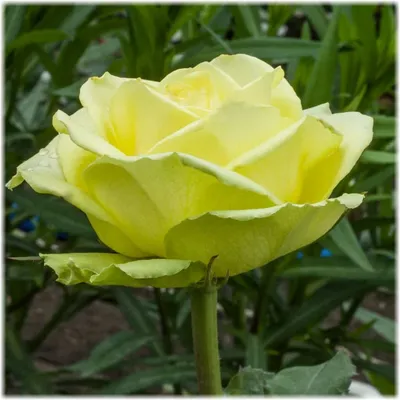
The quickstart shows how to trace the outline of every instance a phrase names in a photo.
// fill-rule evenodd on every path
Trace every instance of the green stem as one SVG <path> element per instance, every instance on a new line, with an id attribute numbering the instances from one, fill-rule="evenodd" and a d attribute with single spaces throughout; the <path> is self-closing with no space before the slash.
<path id="1" fill-rule="evenodd" d="M 219 359 L 218 342 L 217 309 L 217 286 L 210 284 L 203 287 L 193 288 L 191 297 L 192 330 L 198 382 L 199 390 L 199 394 L 206 395 L 219 395 L 223 394 L 221 383 L 221 377 Z"/>

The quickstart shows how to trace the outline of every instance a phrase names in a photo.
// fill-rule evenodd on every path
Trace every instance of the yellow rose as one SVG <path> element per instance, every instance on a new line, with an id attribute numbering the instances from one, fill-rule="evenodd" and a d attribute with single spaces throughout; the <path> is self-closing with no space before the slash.
<path id="1" fill-rule="evenodd" d="M 59 133 L 46 148 L 19 166 L 16 174 L 7 185 L 11 189 L 25 180 L 35 191 L 60 196 L 85 212 L 100 240 L 118 254 L 77 254 L 43 255 L 45 262 L 57 272 L 60 281 L 68 284 L 87 282 L 92 284 L 138 286 L 184 286 L 203 278 L 205 263 L 218 254 L 212 268 L 217 276 L 235 275 L 253 269 L 311 243 L 327 232 L 347 209 L 357 207 L 363 200 L 362 194 L 345 194 L 337 198 L 328 199 L 334 188 L 350 171 L 372 138 L 372 118 L 356 112 L 332 114 L 327 103 L 305 111 L 280 67 L 275 69 L 258 59 L 245 55 L 223 55 L 193 68 L 174 71 L 160 82 L 118 78 L 106 73 L 102 77 L 89 79 L 81 88 L 80 99 L 83 107 L 70 117 L 58 110 L 52 123 Z"/>

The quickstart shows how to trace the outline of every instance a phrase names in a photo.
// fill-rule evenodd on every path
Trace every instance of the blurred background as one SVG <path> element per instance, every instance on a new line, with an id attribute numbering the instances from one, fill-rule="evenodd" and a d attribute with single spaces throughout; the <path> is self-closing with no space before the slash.
<path id="1" fill-rule="evenodd" d="M 292 366 L 317 364 L 326 361 L 340 348 L 346 348 L 359 372 L 355 379 L 371 383 L 383 394 L 394 394 L 395 326 L 395 221 L 394 212 L 395 192 L 395 7 L 391 5 L 246 5 L 224 4 L 103 6 L 99 5 L 20 5 L 4 6 L 4 120 L 5 180 L 10 179 L 18 165 L 48 143 L 56 133 L 51 124 L 52 115 L 59 109 L 71 114 L 79 108 L 79 88 L 88 77 L 108 71 L 114 75 L 158 80 L 174 69 L 193 66 L 222 54 L 245 53 L 284 67 L 287 78 L 301 98 L 304 109 L 328 101 L 333 112 L 358 111 L 374 116 L 374 140 L 349 176 L 340 183 L 337 192 L 368 192 L 365 203 L 346 217 L 329 233 L 315 243 L 270 265 L 230 279 L 219 293 L 220 345 L 224 386 L 240 366 L 248 365 L 273 371 Z M 95 235 L 84 214 L 58 198 L 36 194 L 27 186 L 5 192 L 5 339 L 6 343 L 5 384 L 7 394 L 106 394 L 197 393 L 191 337 L 189 296 L 186 290 L 137 289 L 117 287 L 63 286 L 55 282 L 55 276 L 39 262 L 11 260 L 7 257 L 32 257 L 41 252 L 72 252 L 107 251 Z"/>

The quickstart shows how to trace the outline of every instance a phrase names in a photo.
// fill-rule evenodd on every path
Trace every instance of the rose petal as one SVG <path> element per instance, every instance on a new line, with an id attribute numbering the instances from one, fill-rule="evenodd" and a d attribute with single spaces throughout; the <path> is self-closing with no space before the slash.
<path id="1" fill-rule="evenodd" d="M 149 286 L 160 287 L 185 287 L 200 280 L 204 275 L 204 265 L 185 260 L 168 260 L 162 259 L 134 260 L 118 254 L 96 253 L 72 253 L 70 254 L 41 254 L 45 264 L 54 270 L 58 277 L 58 281 L 67 285 L 74 285 L 82 282 L 94 285 L 111 285 L 141 287 Z"/>
<path id="2" fill-rule="evenodd" d="M 307 245 L 311 243 L 329 231 L 347 209 L 351 209 L 360 205 L 364 197 L 360 194 L 345 194 L 340 197 L 313 204 L 305 204 L 301 205 L 288 203 L 278 206 L 264 209 L 252 210 L 210 212 L 198 217 L 189 219 L 184 221 L 170 230 L 166 237 L 167 257 L 197 260 L 207 264 L 213 256 L 218 256 L 213 263 L 213 272 L 219 277 L 236 275 L 266 264 L 277 258 Z"/>

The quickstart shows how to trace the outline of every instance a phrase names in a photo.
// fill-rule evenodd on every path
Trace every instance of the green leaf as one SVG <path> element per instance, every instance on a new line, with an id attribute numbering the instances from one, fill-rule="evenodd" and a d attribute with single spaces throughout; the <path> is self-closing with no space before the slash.
<path id="1" fill-rule="evenodd" d="M 24 280 L 33 281 L 39 286 L 43 285 L 45 271 L 42 263 L 35 262 L 27 260 L 26 261 L 18 260 L 14 260 L 8 259 L 6 266 L 6 279 L 9 280 L 19 281 Z M 37 261 L 37 257 L 35 257 L 35 261 Z"/>
<path id="2" fill-rule="evenodd" d="M 143 346 L 147 344 L 150 340 L 155 339 L 151 336 L 139 337 L 131 331 L 123 331 L 109 337 L 94 348 L 88 358 L 70 366 L 66 369 L 80 373 L 82 377 L 87 377 L 106 370 L 122 361 L 125 357 L 133 353 Z"/>
<path id="3" fill-rule="evenodd" d="M 395 343 L 396 341 L 395 327 L 395 323 L 393 320 L 366 309 L 362 307 L 357 309 L 355 314 L 355 318 L 363 322 L 367 323 L 371 321 L 375 321 L 373 328 L 377 333 L 390 342 Z"/>
<path id="4" fill-rule="evenodd" d="M 276 60 L 283 61 L 301 57 L 316 56 L 317 52 L 320 47 L 320 43 L 315 41 L 304 40 L 292 38 L 283 38 L 270 37 L 266 38 L 250 38 L 238 39 L 227 42 L 234 53 L 243 53 L 267 60 Z M 195 65 L 203 61 L 209 61 L 223 53 L 225 49 L 220 45 L 216 45 L 211 47 L 207 47 L 188 57 L 184 55 L 183 58 L 173 67 L 178 68 Z"/>
<path id="5" fill-rule="evenodd" d="M 17 107 L 20 112 L 26 126 L 33 130 L 42 122 L 39 116 L 39 112 L 41 107 L 41 103 L 48 98 L 46 91 L 48 87 L 48 83 L 39 80 L 30 92 L 26 94 L 23 98 L 19 103 Z"/>
<path id="6" fill-rule="evenodd" d="M 25 33 L 21 35 L 11 42 L 6 48 L 6 52 L 7 54 L 13 50 L 22 48 L 28 45 L 42 43 L 52 43 L 61 41 L 65 40 L 69 38 L 68 34 L 60 30 L 54 29 L 44 29 L 42 30 L 38 30 Z"/>
<path id="7" fill-rule="evenodd" d="M 268 383 L 274 376 L 274 374 L 257 368 L 246 367 L 240 370 L 229 382 L 224 392 L 229 395 L 264 395 L 269 394 L 269 387 Z"/>
<path id="8" fill-rule="evenodd" d="M 76 99 L 78 98 L 81 86 L 85 83 L 87 79 L 81 79 L 68 86 L 58 89 L 54 90 L 52 93 L 53 95 L 62 96 L 68 98 Z"/>
<path id="9" fill-rule="evenodd" d="M 352 17 L 356 31 L 357 31 L 358 37 L 361 42 L 361 57 L 363 68 L 366 74 L 366 79 L 373 79 L 376 73 L 377 57 L 377 43 L 376 39 L 374 13 L 377 5 L 352 5 Z"/>
<path id="10" fill-rule="evenodd" d="M 375 115 L 374 117 L 373 115 L 374 121 L 374 138 L 394 138 L 396 133 L 395 118 L 381 115 Z"/>
<path id="11" fill-rule="evenodd" d="M 323 278 L 346 280 L 351 280 L 389 282 L 393 282 L 395 278 L 395 268 L 385 268 L 384 270 L 374 271 L 367 271 L 356 266 L 347 259 L 342 257 L 333 257 L 325 259 L 309 257 L 304 257 L 301 261 L 280 273 L 279 276 L 286 278 L 297 279 L 302 277 Z"/>
<path id="12" fill-rule="evenodd" d="M 349 357 L 345 352 L 338 352 L 332 359 L 322 364 L 314 366 L 294 367 L 285 369 L 277 373 L 269 382 L 270 395 L 340 395 L 347 394 L 351 381 L 352 376 L 355 374 L 356 370 Z"/>
<path id="13" fill-rule="evenodd" d="M 270 36 L 276 36 L 280 27 L 286 23 L 289 18 L 293 15 L 293 10 L 294 6 L 286 4 L 268 4 L 268 13 L 269 15 L 267 35 Z"/>
<path id="14" fill-rule="evenodd" d="M 169 41 L 175 33 L 180 29 L 189 21 L 195 19 L 198 14 L 204 7 L 204 5 L 199 5 L 192 4 L 188 5 L 181 5 L 177 15 L 174 20 L 173 20 L 166 36 Z"/>
<path id="15" fill-rule="evenodd" d="M 382 395 L 395 396 L 396 392 L 396 388 L 395 383 L 391 381 L 380 375 L 373 372 L 366 372 L 367 377 L 368 377 L 371 382 L 371 383 Z"/>
<path id="16" fill-rule="evenodd" d="M 329 21 L 326 15 L 326 13 L 322 5 L 305 5 L 299 7 L 305 14 L 309 20 L 311 24 L 317 33 L 320 39 L 324 38 L 329 26 Z"/>
<path id="17" fill-rule="evenodd" d="M 365 360 L 358 358 L 353 358 L 353 362 L 357 367 L 358 368 L 364 369 L 375 373 L 386 378 L 388 380 L 392 382 L 395 382 L 395 371 L 393 365 L 388 364 L 384 363 L 375 363 Z"/>
<path id="18" fill-rule="evenodd" d="M 119 304 L 120 309 L 125 316 L 129 324 L 139 335 L 146 336 L 157 336 L 157 328 L 148 311 L 134 294 L 133 290 L 128 288 L 113 288 L 112 290 Z M 159 341 L 153 341 L 151 345 L 155 352 L 160 356 L 164 355 L 163 349 Z"/>
<path id="19" fill-rule="evenodd" d="M 259 17 L 258 10 L 259 6 L 253 6 L 241 4 L 236 6 L 243 21 L 244 25 L 250 34 L 254 37 L 260 37 L 261 35 L 260 19 Z"/>
<path id="20" fill-rule="evenodd" d="M 246 351 L 245 364 L 253 368 L 266 369 L 266 353 L 261 339 L 259 336 L 249 333 L 246 338 Z"/>
<path id="21" fill-rule="evenodd" d="M 19 188 L 12 191 L 7 191 L 6 197 L 16 202 L 20 207 L 33 215 L 39 215 L 44 221 L 55 229 L 75 235 L 80 235 L 89 238 L 95 238 L 97 237 L 90 225 L 85 214 L 66 202 L 58 198 L 41 194 L 37 194 L 30 189 Z"/>
<path id="22" fill-rule="evenodd" d="M 70 35 L 74 34 L 77 28 L 81 27 L 84 23 L 89 17 L 96 9 L 96 5 L 86 5 L 80 4 L 75 6 L 74 6 L 73 10 L 60 26 L 60 29 L 64 32 Z"/>
<path id="23" fill-rule="evenodd" d="M 5 9 L 5 18 L 4 20 L 6 25 L 5 30 L 5 41 L 7 45 L 17 36 L 20 30 L 24 20 L 24 16 L 26 8 L 26 6 L 18 4 L 19 5 L 7 5 Z"/>
<path id="24" fill-rule="evenodd" d="M 329 102 L 332 96 L 332 91 L 337 65 L 337 49 L 338 45 L 337 30 L 340 8 L 339 6 L 334 6 L 334 12 L 327 31 L 318 54 L 317 59 L 312 70 L 309 75 L 308 83 L 306 86 L 302 102 L 304 108 L 308 108 L 322 103 Z"/>
<path id="25" fill-rule="evenodd" d="M 382 151 L 366 150 L 362 155 L 360 159 L 360 162 L 364 164 L 395 164 L 396 160 L 396 156 L 394 153 Z"/>
<path id="26" fill-rule="evenodd" d="M 356 182 L 353 188 L 354 192 L 370 191 L 375 188 L 384 184 L 390 179 L 392 179 L 395 175 L 395 167 L 391 165 L 380 168 L 377 172 L 369 175 L 364 179 L 356 181 Z"/>
<path id="27" fill-rule="evenodd" d="M 194 380 L 196 376 L 195 368 L 191 368 L 187 365 L 179 365 L 173 366 L 169 365 L 149 370 L 139 371 L 114 382 L 108 385 L 101 390 L 100 394 L 104 395 L 109 394 L 128 394 L 138 392 L 150 388 L 167 384 L 179 383 L 188 380 Z"/>
<path id="28" fill-rule="evenodd" d="M 299 307 L 287 314 L 285 320 L 278 325 L 267 330 L 264 342 L 265 346 L 271 347 L 291 338 L 297 334 L 304 332 L 310 326 L 325 318 L 328 313 L 340 305 L 343 301 L 371 290 L 379 283 L 351 282 L 352 283 L 342 282 L 337 282 L 333 283 L 327 283 L 317 290 Z"/>
<path id="29" fill-rule="evenodd" d="M 373 271 L 374 269 L 364 252 L 354 232 L 352 227 L 347 218 L 343 218 L 335 227 L 335 228 L 331 230 L 329 235 L 334 242 L 337 247 L 341 250 L 352 260 L 363 269 L 367 271 Z"/>
<path id="30" fill-rule="evenodd" d="M 35 395 L 43 395 L 52 393 L 52 389 L 50 384 L 47 380 L 44 375 L 39 372 L 34 366 L 31 358 L 24 348 L 15 331 L 12 327 L 7 324 L 5 331 L 5 339 L 6 361 L 7 370 L 13 373 L 22 385 L 24 394 Z"/>

